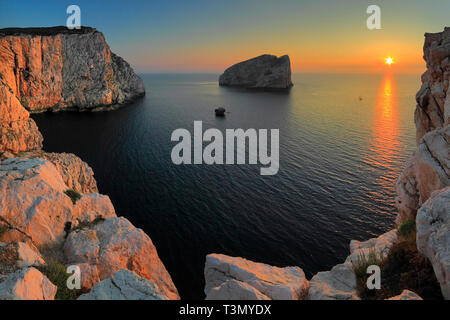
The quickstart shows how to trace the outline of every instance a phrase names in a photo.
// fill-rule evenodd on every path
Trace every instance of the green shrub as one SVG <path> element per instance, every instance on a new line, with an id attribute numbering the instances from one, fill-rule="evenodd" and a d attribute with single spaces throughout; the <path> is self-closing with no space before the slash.
<path id="1" fill-rule="evenodd" d="M 67 288 L 67 279 L 71 276 L 66 271 L 66 267 L 61 263 L 55 259 L 50 259 L 45 266 L 38 267 L 39 269 L 53 284 L 57 286 L 57 292 L 54 300 L 73 300 L 77 299 L 80 290 L 71 290 Z"/>
<path id="2" fill-rule="evenodd" d="M 362 254 L 358 258 L 357 262 L 353 264 L 353 270 L 356 276 L 357 286 L 359 294 L 362 299 L 369 299 L 373 298 L 374 291 L 370 290 L 366 290 L 367 288 L 367 278 L 371 275 L 366 273 L 369 266 L 374 265 L 381 267 L 383 263 L 384 259 L 383 251 L 378 253 L 374 250 L 371 250 L 367 256 Z"/>
<path id="3" fill-rule="evenodd" d="M 408 219 L 410 220 L 407 220 L 401 224 L 398 230 L 398 235 L 405 240 L 409 242 L 415 242 L 416 240 L 416 224 L 414 220 Z"/>
<path id="4" fill-rule="evenodd" d="M 415 239 L 415 231 L 411 232 L 402 233 L 408 238 L 404 239 L 402 235 L 398 242 L 393 245 L 387 257 L 380 262 L 376 260 L 376 256 L 364 260 L 353 269 L 357 279 L 357 288 L 360 298 L 368 300 L 383 300 L 400 294 L 405 289 L 415 292 L 425 300 L 442 300 L 442 296 L 439 284 L 436 278 L 434 271 L 430 262 L 419 254 L 417 248 L 415 241 L 409 241 L 413 235 Z M 368 266 L 373 264 L 378 265 L 381 270 L 381 290 L 369 290 L 366 284 L 367 278 L 366 271 Z"/>
<path id="5" fill-rule="evenodd" d="M 9 228 L 6 226 L 0 226 L 0 236 L 4 235 Z"/>
<path id="6" fill-rule="evenodd" d="M 72 201 L 73 204 L 77 204 L 75 203 L 82 198 L 81 194 L 76 191 L 72 189 L 69 189 L 64 192 Z"/>

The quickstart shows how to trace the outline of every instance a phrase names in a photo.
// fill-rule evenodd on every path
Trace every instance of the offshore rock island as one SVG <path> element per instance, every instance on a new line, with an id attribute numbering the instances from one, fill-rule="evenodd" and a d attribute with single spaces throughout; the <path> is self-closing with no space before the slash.
<path id="1" fill-rule="evenodd" d="M 242 62 L 236 64 L 227 69 L 219 78 L 219 85 L 223 86 L 240 87 L 248 89 L 275 90 L 287 90 L 293 86 L 291 78 L 291 67 L 289 55 L 285 55 L 279 58 L 273 55 L 269 55 L 265 54 L 255 58 Z"/>

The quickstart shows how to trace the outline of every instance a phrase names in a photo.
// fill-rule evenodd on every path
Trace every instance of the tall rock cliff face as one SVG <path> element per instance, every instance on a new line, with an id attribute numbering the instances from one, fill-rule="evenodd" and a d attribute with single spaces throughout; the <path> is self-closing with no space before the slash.
<path id="1" fill-rule="evenodd" d="M 450 93 L 449 89 L 450 73 L 450 28 L 445 28 L 444 32 L 431 34 L 430 33 L 425 34 L 424 54 L 424 58 L 427 64 L 427 71 L 423 74 L 422 79 L 423 84 L 416 97 L 418 103 L 415 114 L 415 118 L 417 134 L 417 144 L 426 133 L 449 124 L 450 122 Z"/>
<path id="2" fill-rule="evenodd" d="M 427 70 L 422 77 L 423 84 L 417 95 L 418 104 L 415 115 L 418 148 L 397 182 L 397 193 L 396 204 L 399 211 L 397 222 L 400 223 L 408 219 L 416 220 L 417 229 L 417 244 L 418 252 L 430 260 L 442 290 L 443 295 L 446 299 L 450 299 L 450 187 L 450 72 L 450 28 L 445 28 L 444 32 L 432 34 L 425 34 L 424 58 L 427 63 Z"/>
<path id="3" fill-rule="evenodd" d="M 14 94 L 30 112 L 54 111 L 67 110 L 91 111 L 106 110 L 126 104 L 144 95 L 145 91 L 142 80 L 136 75 L 128 63 L 113 53 L 106 42 L 103 34 L 94 29 L 84 27 L 80 30 L 71 31 L 64 27 L 25 29 L 0 29 L 0 79 L 11 88 Z"/>
<path id="4" fill-rule="evenodd" d="M 424 57 L 427 64 L 427 70 L 422 76 L 422 86 L 417 95 L 418 104 L 415 113 L 416 132 L 418 148 L 397 182 L 397 192 L 396 205 L 399 211 L 398 223 L 408 219 L 415 219 L 418 209 L 428 200 L 432 193 L 450 185 L 450 89 L 449 85 L 450 77 L 450 28 L 446 28 L 442 33 L 425 34 Z"/>

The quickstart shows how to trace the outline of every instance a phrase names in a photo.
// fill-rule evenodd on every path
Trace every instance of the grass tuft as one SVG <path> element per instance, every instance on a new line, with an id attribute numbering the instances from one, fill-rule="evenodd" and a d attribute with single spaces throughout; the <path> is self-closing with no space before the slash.
<path id="1" fill-rule="evenodd" d="M 56 259 L 49 259 L 45 265 L 38 268 L 53 284 L 57 286 L 57 292 L 54 300 L 76 300 L 78 296 L 78 290 L 71 290 L 67 288 L 67 279 L 71 276 L 66 271 L 66 267 Z"/>
<path id="2" fill-rule="evenodd" d="M 413 219 L 408 219 L 400 225 L 398 231 L 398 235 L 406 241 L 410 243 L 415 243 L 416 239 L 416 223 Z"/>
<path id="3" fill-rule="evenodd" d="M 361 299 L 370 300 L 384 300 L 400 294 L 405 289 L 415 292 L 425 300 L 441 300 L 443 299 L 440 287 L 431 264 L 427 259 L 421 256 L 418 252 L 415 240 L 416 234 L 415 224 L 413 220 L 404 222 L 399 229 L 399 239 L 392 247 L 387 257 L 383 258 L 377 259 L 376 255 L 363 260 L 354 267 L 354 271 L 357 279 L 357 286 L 358 294 Z M 369 265 L 378 265 L 381 270 L 381 290 L 369 290 L 366 285 L 367 277 L 366 270 Z"/>

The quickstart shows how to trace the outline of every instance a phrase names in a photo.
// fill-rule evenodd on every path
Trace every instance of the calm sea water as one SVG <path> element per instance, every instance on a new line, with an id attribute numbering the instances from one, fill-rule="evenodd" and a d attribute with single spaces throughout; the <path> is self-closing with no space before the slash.
<path id="1" fill-rule="evenodd" d="M 142 75 L 148 95 L 131 106 L 109 113 L 74 113 L 42 114 L 33 116 L 45 138 L 44 146 L 47 151 L 75 153 L 92 166 L 101 192 L 110 196 L 118 214 L 124 216 L 149 234 L 183 298 L 203 299 L 203 272 L 205 256 L 210 253 L 221 253 L 279 266 L 293 265 L 303 267 L 308 277 L 343 261 L 347 255 L 350 239 L 364 240 L 379 235 L 392 227 L 395 218 L 394 197 L 395 182 L 415 146 L 413 116 L 415 106 L 414 95 L 420 85 L 418 76 L 374 75 L 327 75 L 299 74 L 294 76 L 295 85 L 289 94 L 257 92 L 217 87 L 217 75 Z M 223 131 L 228 128 L 253 128 L 280 129 L 280 170 L 277 176 L 260 176 L 258 166 L 177 166 L 172 164 L 170 154 L 174 144 L 169 140 L 174 129 L 181 128 L 192 130 L 194 120 L 202 120 L 204 128 L 213 127 Z M 223 105 L 230 113 L 224 118 L 216 118 L 213 109 Z"/>

